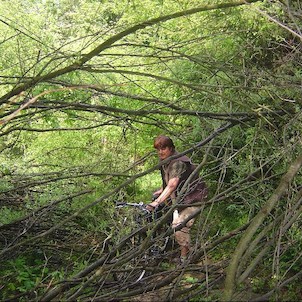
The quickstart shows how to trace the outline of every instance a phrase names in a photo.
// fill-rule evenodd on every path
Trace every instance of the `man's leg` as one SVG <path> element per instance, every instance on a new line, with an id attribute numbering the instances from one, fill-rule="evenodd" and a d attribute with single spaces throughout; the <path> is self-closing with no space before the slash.
<path id="1" fill-rule="evenodd" d="M 180 247 L 180 253 L 181 259 L 185 259 L 187 256 L 190 250 L 190 230 L 195 220 L 195 218 L 190 219 L 183 228 L 175 232 L 175 240 L 176 240 Z M 172 228 L 176 228 L 179 225 L 195 212 L 200 208 L 197 207 L 186 207 L 177 217 L 177 214 L 174 218 L 173 217 Z"/>

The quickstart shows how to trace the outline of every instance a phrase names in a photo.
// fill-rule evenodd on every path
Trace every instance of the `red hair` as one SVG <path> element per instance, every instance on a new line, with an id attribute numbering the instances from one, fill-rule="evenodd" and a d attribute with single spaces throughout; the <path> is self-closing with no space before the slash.
<path id="1" fill-rule="evenodd" d="M 168 147 L 173 149 L 171 150 L 175 150 L 175 146 L 171 138 L 167 136 L 161 135 L 157 137 L 156 137 L 154 141 L 154 148 L 158 149 L 162 149 Z"/>

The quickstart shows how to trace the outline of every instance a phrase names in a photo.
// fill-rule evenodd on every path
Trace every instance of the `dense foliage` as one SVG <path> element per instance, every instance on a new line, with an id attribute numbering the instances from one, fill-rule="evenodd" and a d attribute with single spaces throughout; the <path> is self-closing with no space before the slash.
<path id="1" fill-rule="evenodd" d="M 100 301 L 136 299 L 157 295 L 154 299 L 171 301 L 284 299 L 301 300 L 301 200 L 301 87 L 302 7 L 300 1 L 179 1 L 147 0 L 143 1 L 47 0 L 4 1 L 0 1 L 0 173 L 1 293 L 4 300 L 78 300 Z M 115 209 L 115 202 L 121 201 L 149 203 L 152 193 L 160 184 L 157 158 L 152 146 L 154 137 L 163 133 L 172 137 L 178 149 L 199 164 L 200 173 L 209 186 L 210 194 L 194 227 L 194 247 L 190 264 L 182 270 L 167 262 L 143 264 L 146 275 L 139 277 L 142 265 L 138 260 L 148 247 L 148 237 L 143 244 L 126 248 L 122 245 L 133 228 L 133 209 Z"/>

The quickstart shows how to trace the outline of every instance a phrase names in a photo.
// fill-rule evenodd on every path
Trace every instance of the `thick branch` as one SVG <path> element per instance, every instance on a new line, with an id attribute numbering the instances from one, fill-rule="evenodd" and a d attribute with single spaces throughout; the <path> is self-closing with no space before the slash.
<path id="1" fill-rule="evenodd" d="M 231 301 L 235 285 L 235 278 L 239 262 L 244 252 L 247 248 L 253 236 L 257 231 L 259 227 L 271 211 L 287 189 L 290 183 L 294 177 L 301 167 L 302 163 L 302 155 L 293 162 L 289 169 L 287 173 L 282 177 L 279 185 L 271 197 L 254 218 L 250 225 L 246 231 L 243 235 L 237 247 L 236 248 L 228 268 L 227 273 L 225 284 L 224 301 Z"/>

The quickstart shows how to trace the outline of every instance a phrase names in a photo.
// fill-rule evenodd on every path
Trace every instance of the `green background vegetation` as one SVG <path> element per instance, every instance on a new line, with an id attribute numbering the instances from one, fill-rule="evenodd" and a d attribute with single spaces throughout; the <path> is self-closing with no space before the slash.
<path id="1" fill-rule="evenodd" d="M 10 1 L 2 0 L 0 4 L 0 226 L 1 239 L 0 290 L 3 299 L 38 300 L 58 282 L 69 280 L 107 252 L 105 246 L 108 240 L 114 245 L 130 232 L 132 226 L 124 223 L 126 217 L 132 221 L 133 209 L 116 210 L 113 203 L 120 201 L 148 203 L 161 182 L 157 168 L 158 160 L 153 148 L 153 138 L 160 134 L 171 135 L 179 151 L 188 153 L 195 163 L 204 162 L 200 172 L 209 187 L 210 196 L 193 230 L 195 247 L 201 252 L 199 262 L 209 257 L 214 265 L 223 263 L 222 279 L 213 273 L 214 286 L 195 283 L 198 278 L 186 277 L 193 285 L 189 301 L 229 299 L 250 300 L 267 295 L 267 300 L 301 300 L 301 173 L 299 168 L 301 157 L 301 38 L 302 15 L 300 2 L 274 1 L 203 1 L 156 1 L 36 0 Z M 250 239 L 244 229 L 237 232 L 239 228 L 257 221 L 258 215 L 284 181 L 283 177 L 294 164 L 298 169 Z M 246 248 L 234 272 L 231 263 L 245 237 L 252 249 Z M 83 297 L 91 298 L 96 288 L 88 286 Z M 231 238 L 218 241 L 229 234 Z"/>

